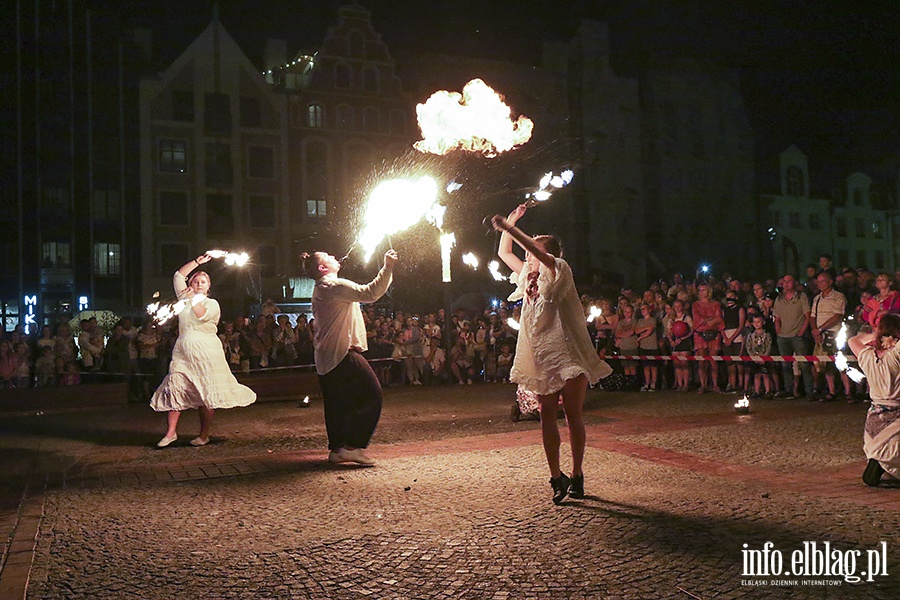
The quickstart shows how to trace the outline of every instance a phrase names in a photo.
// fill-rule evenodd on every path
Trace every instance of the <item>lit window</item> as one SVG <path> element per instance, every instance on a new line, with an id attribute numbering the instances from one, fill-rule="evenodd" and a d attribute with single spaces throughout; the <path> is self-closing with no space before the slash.
<path id="1" fill-rule="evenodd" d="M 308 106 L 308 116 L 307 123 L 309 127 L 318 128 L 322 128 L 324 125 L 324 110 L 322 106 L 317 104 L 312 104 Z"/>
<path id="2" fill-rule="evenodd" d="M 327 216 L 327 202 L 324 200 L 307 200 L 307 216 L 311 218 L 323 218 Z"/>
<path id="3" fill-rule="evenodd" d="M 159 171 L 166 172 L 185 173 L 186 169 L 186 142 L 182 140 L 162 139 L 159 142 Z"/>
<path id="4" fill-rule="evenodd" d="M 94 274 L 98 276 L 116 276 L 121 275 L 121 248 L 120 244 L 114 243 L 95 243 L 93 260 L 94 268 Z"/>

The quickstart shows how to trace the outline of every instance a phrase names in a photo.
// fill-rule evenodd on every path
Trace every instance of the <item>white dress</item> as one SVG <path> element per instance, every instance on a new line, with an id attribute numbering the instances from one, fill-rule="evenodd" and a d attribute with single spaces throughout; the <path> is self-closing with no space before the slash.
<path id="1" fill-rule="evenodd" d="M 208 298 L 201 303 L 207 308 L 204 317 L 197 317 L 189 304 L 179 313 L 179 334 L 173 349 L 169 372 L 155 392 L 150 403 L 153 410 L 161 412 L 176 411 L 204 407 L 212 409 L 246 406 L 256 401 L 256 392 L 237 382 L 227 363 L 222 344 L 217 335 L 217 326 L 220 316 L 220 307 L 216 300 Z M 175 294 L 180 298 L 184 297 L 187 286 L 183 277 L 177 272 L 174 279 Z"/>
<path id="2" fill-rule="evenodd" d="M 510 379 L 531 392 L 542 395 L 558 393 L 564 386 L 566 381 L 585 373 L 591 386 L 613 372 L 609 365 L 600 359 L 590 339 L 582 306 L 575 287 L 571 269 L 565 260 L 556 258 L 555 274 L 542 263 L 537 274 L 529 274 L 527 262 L 516 278 L 517 290 L 510 296 L 510 300 L 523 299 L 520 328 Z"/>

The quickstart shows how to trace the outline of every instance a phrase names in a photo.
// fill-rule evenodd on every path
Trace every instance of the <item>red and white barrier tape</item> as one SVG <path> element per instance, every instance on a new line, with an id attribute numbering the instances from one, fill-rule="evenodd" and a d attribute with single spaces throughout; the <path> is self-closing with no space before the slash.
<path id="1" fill-rule="evenodd" d="M 694 355 L 674 356 L 670 355 L 652 356 L 630 355 L 608 355 L 600 357 L 605 360 L 664 361 L 678 360 L 685 361 L 744 362 L 767 363 L 783 362 L 794 363 L 822 363 L 835 362 L 835 357 L 830 355 L 816 356 L 812 355 L 774 356 L 720 356 Z M 852 356 L 846 356 L 848 362 L 856 362 L 856 358 Z"/>

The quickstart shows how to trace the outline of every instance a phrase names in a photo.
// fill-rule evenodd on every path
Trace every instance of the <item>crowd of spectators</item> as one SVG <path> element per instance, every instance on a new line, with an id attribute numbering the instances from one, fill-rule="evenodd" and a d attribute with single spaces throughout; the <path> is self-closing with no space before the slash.
<path id="1" fill-rule="evenodd" d="M 831 400 L 841 396 L 852 402 L 866 396 L 864 384 L 855 384 L 831 362 L 714 362 L 697 358 L 722 355 L 747 356 L 834 355 L 837 333 L 846 322 L 849 336 L 866 327 L 873 327 L 884 313 L 900 313 L 900 276 L 847 268 L 838 273 L 825 254 L 817 265 L 810 265 L 802 275 L 788 273 L 763 281 L 744 281 L 734 276 L 702 276 L 690 281 L 677 274 L 656 282 L 640 293 L 626 287 L 616 296 L 582 296 L 588 328 L 599 354 L 609 360 L 616 373 L 599 384 L 605 388 L 650 392 L 658 390 L 740 393 L 750 396 Z M 384 386 L 487 383 L 508 381 L 515 352 L 519 306 L 503 302 L 475 314 L 458 310 L 447 319 L 443 308 L 426 313 L 399 311 L 389 314 L 369 306 L 362 308 L 370 348 L 366 354 Z M 26 336 L 20 326 L 0 337 L 0 387 L 77 385 L 87 373 L 115 374 L 129 379 L 132 398 L 146 400 L 164 376 L 178 330 L 174 319 L 161 327 L 148 318 L 139 328 L 126 316 L 105 332 L 95 319 L 82 320 L 74 333 L 67 320 L 43 327 L 38 335 Z M 283 315 L 274 302 L 267 300 L 257 318 L 236 317 L 219 324 L 220 336 L 227 361 L 235 372 L 313 365 L 313 323 L 304 315 Z"/>

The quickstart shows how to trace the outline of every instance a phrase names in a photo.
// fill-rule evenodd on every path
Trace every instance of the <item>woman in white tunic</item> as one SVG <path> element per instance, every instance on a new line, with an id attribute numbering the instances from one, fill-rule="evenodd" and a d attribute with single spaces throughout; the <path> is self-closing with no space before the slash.
<path id="1" fill-rule="evenodd" d="M 871 403 L 865 423 L 864 449 L 868 462 L 862 478 L 866 485 L 878 486 L 885 471 L 900 480 L 900 343 L 900 316 L 886 313 L 879 322 L 874 332 L 862 333 L 850 339 L 847 343 L 856 356 L 860 367 L 868 380 Z"/>
<path id="2" fill-rule="evenodd" d="M 568 495 L 576 499 L 584 496 L 584 477 L 582 467 L 586 441 L 582 407 L 587 388 L 611 373 L 610 367 L 598 357 L 589 336 L 583 308 L 576 290 L 570 266 L 561 257 L 559 242 L 552 236 L 529 237 L 514 225 L 526 211 L 526 206 L 519 206 L 505 219 L 498 215 L 491 220 L 494 228 L 503 232 L 498 249 L 499 256 L 515 273 L 515 281 L 524 294 L 516 352 L 510 379 L 529 391 L 537 394 L 540 402 L 543 445 L 550 470 L 554 504 L 558 504 Z M 561 472 L 559 452 L 560 438 L 556 417 L 560 392 L 568 425 L 572 458 L 572 478 Z M 513 239 L 526 250 L 525 262 L 518 258 L 512 250 Z"/>
<path id="3" fill-rule="evenodd" d="M 194 446 L 203 446 L 209 442 L 209 432 L 214 409 L 246 406 L 256 401 L 256 394 L 249 388 L 238 383 L 229 368 L 222 345 L 217 335 L 217 325 L 221 314 L 218 302 L 208 297 L 210 278 L 205 271 L 196 271 L 187 279 L 192 270 L 209 261 L 212 257 L 204 254 L 181 267 L 174 275 L 174 289 L 179 300 L 186 300 L 188 305 L 178 314 L 179 334 L 173 349 L 169 372 L 155 392 L 150 403 L 154 411 L 167 413 L 167 432 L 157 445 L 165 448 L 177 439 L 177 424 L 182 410 L 197 408 L 200 420 L 200 434 L 189 443 Z"/>

